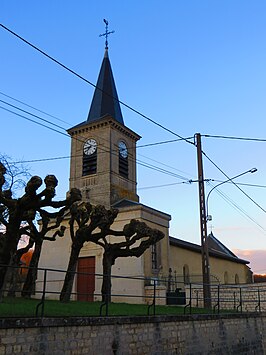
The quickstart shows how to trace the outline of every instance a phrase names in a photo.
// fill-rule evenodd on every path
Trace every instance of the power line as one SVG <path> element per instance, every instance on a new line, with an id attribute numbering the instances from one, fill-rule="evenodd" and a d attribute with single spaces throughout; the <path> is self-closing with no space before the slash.
<path id="1" fill-rule="evenodd" d="M 218 167 L 218 165 L 214 163 L 211 159 L 211 158 L 208 157 L 206 153 L 202 151 L 202 154 L 217 168 L 226 178 L 230 180 L 230 182 L 236 186 L 247 198 L 251 201 L 260 209 L 265 213 L 266 213 L 266 210 L 262 207 L 253 199 L 242 189 L 232 180 L 230 178 L 222 169 Z"/>
<path id="2" fill-rule="evenodd" d="M 187 180 L 186 178 L 162 168 L 154 166 L 154 165 L 143 162 L 139 160 L 135 160 L 137 164 L 153 170 L 156 171 L 175 177 L 180 179 Z M 34 121 L 34 120 L 19 114 L 15 112 L 0 106 L 0 108 L 16 115 L 32 122 L 39 125 L 44 127 L 61 134 L 70 138 L 70 136 L 69 135 L 65 133 L 52 128 L 52 127 L 47 126 L 39 122 Z M 21 111 L 26 112 L 29 114 L 42 120 L 46 121 L 50 124 L 52 124 L 52 123 L 39 117 L 39 116 L 32 114 L 24 110 Z M 112 152 L 109 151 L 111 150 L 107 150 L 101 147 L 100 149 L 104 152 L 108 152 L 112 154 L 116 154 L 118 153 Z M 81 140 L 77 137 L 73 137 L 76 139 L 80 141 L 84 142 L 84 140 L 85 139 Z M 54 160 L 58 158 L 52 158 L 49 160 Z M 41 161 L 46 161 L 49 159 L 44 159 Z M 38 160 L 34 160 L 35 163 Z M 10 105 L 13 106 L 15 105 Z M 29 162 L 31 161 L 26 161 Z"/>
<path id="3" fill-rule="evenodd" d="M 97 87 L 93 83 L 86 79 L 76 72 L 60 62 L 37 47 L 2 24 L 0 24 L 1 27 L 7 31 L 21 40 L 25 43 L 39 52 L 60 66 L 79 78 L 89 84 L 95 88 Z M 142 117 L 166 131 L 193 145 L 196 143 L 191 142 L 185 138 L 184 138 L 175 132 L 166 127 L 145 115 L 123 102 L 119 100 L 117 100 L 119 103 L 129 109 Z M 258 204 L 239 187 L 235 184 L 236 187 L 243 193 L 254 203 L 262 210 L 266 212 L 262 207 Z M 227 178 L 229 178 L 218 166 L 205 155 Z M 17 115 L 29 120 L 30 121 L 34 122 L 32 119 L 26 118 L 21 115 L 17 114 Z M 52 129 L 40 123 L 38 124 L 47 128 Z M 7 111 L 13 112 L 2 107 L 1 108 Z M 110 96 L 108 93 L 105 92 L 103 93 Z M 59 133 L 65 135 L 64 133 L 57 131 Z M 96 88 L 102 91 L 100 88 Z M 57 130 L 51 129 L 55 131 Z"/>
<path id="4" fill-rule="evenodd" d="M 54 123 L 48 120 L 41 118 L 41 117 L 30 112 L 22 109 L 5 101 L 0 99 L 0 103 L 1 102 L 18 110 L 22 112 L 32 116 L 38 119 L 63 130 L 65 131 L 65 128 Z M 139 164 L 148 168 L 153 168 L 158 171 L 163 172 L 175 177 L 179 178 L 183 180 L 187 180 L 185 177 L 172 173 L 167 172 L 165 169 L 163 169 L 153 166 L 153 165 L 142 162 L 140 160 L 136 160 Z M 172 169 L 180 171 L 180 170 L 174 168 L 150 158 L 143 156 L 147 159 L 149 159 L 158 163 L 162 165 L 164 165 L 171 168 Z M 68 137 L 71 137 L 67 134 L 53 129 L 54 131 L 62 134 Z M 25 116 L 20 115 L 20 117 L 27 119 Z M 35 121 L 28 119 L 29 121 L 37 123 Z M 45 125 L 42 125 L 47 128 L 51 128 Z M 157 142 L 159 143 L 154 143 L 157 144 L 162 144 L 162 142 Z M 12 111 L 6 110 L 12 113 L 15 113 Z M 84 142 L 84 139 L 82 139 L 82 142 Z M 76 136 L 75 138 L 79 140 Z M 0 107 L 4 109 L 2 106 Z"/>
<path id="5" fill-rule="evenodd" d="M 24 102 L 13 97 L 2 92 L 0 92 L 0 94 L 15 101 L 35 110 L 39 112 L 57 120 L 70 126 L 71 126 L 70 123 L 63 120 L 55 116 L 37 108 Z M 137 145 L 136 148 L 142 148 L 146 147 L 159 145 L 177 142 L 182 141 L 185 139 L 182 138 L 177 138 L 179 139 L 168 140 L 151 143 L 149 143 L 141 145 Z M 23 110 L 16 106 L 14 106 L 9 103 L 5 101 L 0 100 L 0 101 L 17 109 L 22 111 Z M 195 138 L 192 136 L 190 137 L 186 137 L 185 140 L 188 140 Z M 56 125 L 53 122 L 47 121 L 49 124 Z M 63 129 L 66 130 L 66 128 L 59 126 L 58 127 Z M 25 112 L 29 114 L 32 114 L 27 111 L 24 111 Z M 40 117 L 38 116 L 34 116 L 38 118 Z"/>
<path id="6" fill-rule="evenodd" d="M 54 157 L 48 158 L 34 159 L 30 160 L 26 160 L 14 162 L 14 164 L 25 163 L 31 163 L 44 162 L 58 160 L 66 159 L 70 159 L 74 157 L 79 157 L 83 155 L 73 155 L 71 156 Z M 159 171 L 163 173 L 170 173 L 167 175 L 173 176 L 180 179 L 186 180 L 185 182 L 189 183 L 191 181 L 186 178 L 181 176 L 182 175 L 175 174 L 171 172 L 164 169 L 162 169 L 153 165 L 145 163 L 145 162 L 135 159 L 136 163 L 145 167 L 150 168 L 154 168 L 154 170 Z M 166 164 L 160 163 L 164 165 Z M 116 153 L 111 153 L 114 154 Z"/>
<path id="7" fill-rule="evenodd" d="M 228 203 L 243 216 L 247 219 L 251 221 L 264 232 L 265 235 L 266 229 L 261 225 L 252 217 L 242 208 L 236 204 L 236 203 L 220 190 L 218 188 L 216 192 Z"/>
<path id="8" fill-rule="evenodd" d="M 6 94 L 2 92 L 0 92 L 0 94 L 13 100 L 26 106 L 46 115 L 59 121 L 66 124 L 71 125 L 69 123 L 57 117 L 39 109 L 13 97 Z M 41 118 L 40 117 L 22 109 L 5 101 L 0 99 L 0 102 L 2 102 L 25 113 L 29 114 L 48 123 L 64 130 L 66 130 L 66 128 L 55 124 L 55 123 L 49 121 Z M 178 138 L 178 139 L 162 141 L 140 145 L 139 145 L 135 148 L 140 148 L 165 144 L 172 143 L 185 140 L 182 138 Z M 193 139 L 193 135 L 192 137 L 187 137 L 185 138 L 186 140 Z"/>
<path id="9" fill-rule="evenodd" d="M 41 117 L 31 113 L 28 111 L 22 109 L 17 106 L 11 104 L 5 101 L 0 99 L 0 103 L 1 102 L 23 112 L 32 116 L 45 122 L 61 129 L 65 130 L 65 128 L 61 126 L 57 125 L 50 121 L 42 118 Z M 175 170 L 183 172 L 181 170 L 174 168 L 166 164 L 160 162 L 151 158 L 149 158 L 145 156 L 142 157 L 144 157 L 155 162 Z M 162 142 L 153 143 L 149 144 L 150 145 L 154 145 L 172 142 L 180 141 L 182 139 L 175 139 L 177 140 L 173 140 Z M 178 177 L 184 180 L 186 180 L 186 178 L 180 175 L 181 176 L 175 175 L 172 176 Z M 143 161 L 141 165 L 148 167 Z M 21 102 L 21 101 L 14 98 L 11 98 L 19 102 Z M 22 103 L 29 107 L 33 107 L 24 103 Z M 68 138 L 69 136 L 69 135 L 64 133 Z M 156 167 L 156 170 L 159 171 L 159 168 Z M 3 94 L 5 96 L 10 97 L 10 96 Z M 51 115 L 49 115 L 52 117 L 55 117 Z M 149 145 L 144 145 L 144 146 L 148 146 Z M 83 139 L 82 137 L 82 141 L 83 143 Z M 44 127 L 48 128 L 47 126 Z M 56 132 L 58 132 L 57 129 Z M 165 171 L 166 170 L 162 171 L 165 172 Z"/>
<path id="10" fill-rule="evenodd" d="M 42 113 L 56 119 L 60 121 L 68 124 L 68 123 L 62 120 L 57 117 L 36 108 L 28 104 L 17 99 L 2 92 L 0 92 L 0 94 L 9 98 L 26 106 Z M 9 103 L 3 100 L 0 100 L 0 102 L 2 102 L 10 106 L 35 117 L 59 128 L 65 130 L 65 128 L 61 126 L 57 125 L 53 123 L 29 112 Z M 135 148 L 140 148 L 149 146 L 153 146 L 181 141 L 183 139 L 175 139 L 173 140 L 169 140 L 152 143 L 147 144 L 138 146 Z M 63 159 L 70 158 L 70 156 L 66 156 L 68 157 L 57 157 L 44 159 L 25 161 L 26 162 L 34 162 L 45 161 Z M 140 156 L 142 156 L 148 159 L 170 168 L 184 173 L 184 172 L 178 169 L 177 169 L 153 159 L 140 154 Z M 257 187 L 266 188 L 266 186 L 262 185 L 249 184 L 239 183 L 235 183 L 238 185 Z M 259 139 L 244 138 L 234 137 L 234 138 L 238 139 L 259 140 Z M 217 136 L 203 135 L 206 137 L 225 137 L 223 136 Z M 194 137 L 188 137 L 185 139 L 191 139 Z M 223 181 L 218 180 L 212 180 L 214 181 L 221 182 Z M 68 138 L 69 136 L 70 135 L 65 134 Z M 180 178 L 184 179 L 186 178 L 182 177 Z M 44 127 L 48 128 L 47 126 Z"/>
<path id="11" fill-rule="evenodd" d="M 15 101 L 39 112 L 46 115 L 59 121 L 63 123 L 65 123 L 69 125 L 69 126 L 71 125 L 67 122 L 57 117 L 46 112 L 36 108 L 36 107 L 30 105 L 22 101 L 17 99 L 2 92 L 0 92 L 0 94 Z"/>
<path id="12" fill-rule="evenodd" d="M 138 188 L 138 190 L 152 189 L 157 188 L 172 186 L 182 184 L 189 184 L 193 182 L 197 182 L 199 181 L 188 180 L 188 181 L 173 183 L 158 185 L 142 187 Z M 264 185 L 249 184 L 241 183 L 235 183 L 238 185 L 242 185 L 261 188 L 266 188 L 266 186 Z M 217 182 L 223 182 L 223 181 L 212 179 L 205 179 L 205 181 L 210 182 L 208 181 Z M 213 186 L 214 188 L 214 185 Z"/>
<path id="13" fill-rule="evenodd" d="M 253 138 L 243 137 L 229 136 L 215 135 L 211 135 L 203 134 L 202 137 L 211 138 L 227 139 L 234 140 L 240 140 L 249 141 L 262 142 L 266 142 L 266 139 L 260 138 Z"/>
<path id="14" fill-rule="evenodd" d="M 25 39 L 2 24 L 0 24 L 1 27 L 22 41 L 37 51 L 57 64 L 63 68 L 87 83 L 95 88 L 96 88 L 101 91 L 106 95 L 110 96 L 114 99 L 118 101 L 119 103 L 138 115 L 144 118 L 155 125 L 168 132 L 174 135 L 190 144 L 195 145 L 193 142 L 191 142 L 185 138 L 168 128 L 159 123 L 147 116 L 143 114 L 139 111 L 133 108 L 127 104 L 117 99 L 111 95 L 106 92 L 105 92 L 90 81 L 85 78 L 76 72 L 57 60 L 42 50 Z"/>
<path id="15" fill-rule="evenodd" d="M 17 113 L 6 108 L 2 106 L 0 106 L 0 108 L 6 111 L 16 115 L 29 121 L 34 123 L 51 130 L 65 136 L 70 137 L 67 134 L 57 130 L 51 127 L 45 125 L 39 122 L 34 121 L 34 120 Z"/>
<path id="16" fill-rule="evenodd" d="M 262 185 L 254 184 L 245 183 L 235 182 L 236 185 L 253 187 L 262 188 L 266 188 L 266 185 Z M 221 180 L 215 180 L 217 179 L 211 181 L 218 182 L 218 183 L 220 182 L 224 182 Z"/>
<path id="17" fill-rule="evenodd" d="M 51 56 L 16 33 L 8 28 L 2 24 L 0 24 L 1 27 L 25 43 L 63 68 L 79 78 L 95 88 L 96 88 L 103 92 L 107 95 L 115 99 L 122 105 L 154 124 L 158 126 L 162 129 L 176 136 L 181 140 L 183 140 L 191 144 L 195 145 L 195 143 L 188 141 L 193 137 L 185 138 L 147 116 L 125 103 L 117 99 L 109 94 L 105 92 L 90 81 L 68 67 Z M 202 137 L 211 138 L 229 139 L 236 140 L 255 141 L 266 142 L 266 139 L 255 138 L 241 137 L 232 136 L 214 135 L 210 135 L 206 134 Z M 65 123 L 66 122 L 54 116 L 50 116 Z M 1 92 L 1 94 L 13 99 L 13 98 Z M 43 113 L 48 115 L 50 115 L 44 112 L 45 111 L 38 110 Z M 15 100 L 24 104 L 24 103 L 18 100 L 14 99 Z M 174 141 L 167 141 L 172 143 Z M 156 143 L 159 144 L 161 143 Z"/>
<path id="18" fill-rule="evenodd" d="M 180 175 L 173 173 L 150 164 L 148 164 L 139 160 L 136 160 L 136 163 L 147 168 L 152 169 L 159 172 L 184 180 L 188 180 L 184 177 Z M 1 99 L 0 101 L 12 107 L 30 115 L 47 123 L 54 126 L 59 128 L 65 130 L 65 128 L 61 126 L 55 124 L 49 121 L 29 112 L 7 102 Z M 62 132 L 26 117 L 0 106 L 3 109 L 7 111 L 32 122 L 61 134 L 69 138 L 70 137 L 67 133 Z M 235 182 L 231 181 L 238 189 L 243 193 L 264 212 L 266 212 L 262 207 L 247 194 L 239 187 L 240 183 L 236 184 Z M 48 158 L 31 161 L 25 161 L 28 162 L 32 162 L 54 160 L 70 158 L 71 157 L 56 157 L 54 158 Z M 213 164 L 229 179 L 229 177 L 205 154 L 207 153 L 202 152 L 207 159 Z M 150 158 L 144 157 L 147 159 L 153 160 L 160 164 L 164 165 L 171 168 L 171 169 L 178 170 L 163 163 L 157 161 Z M 157 144 L 161 144 L 164 142 L 158 142 Z M 76 136 L 75 139 L 80 140 Z M 84 138 L 80 141 L 84 142 Z M 257 187 L 265 187 L 259 185 Z M 168 142 L 173 142 L 171 141 L 165 141 Z M 172 141 L 177 141 L 176 139 Z M 253 185 L 248 185 L 251 186 Z"/>
<path id="19" fill-rule="evenodd" d="M 71 156 L 61 156 L 63 157 L 59 157 L 43 158 L 39 159 L 25 160 L 17 161 L 13 163 L 15 164 L 19 164 L 24 163 L 22 164 L 31 163 L 43 162 L 50 161 L 66 159 L 69 159 L 73 157 Z"/>
<path id="20" fill-rule="evenodd" d="M 20 111 L 36 118 L 42 121 L 52 125 L 65 131 L 66 129 L 63 127 L 49 121 L 43 118 L 41 118 L 41 117 L 20 108 L 5 101 L 0 99 L 0 103 L 1 102 L 7 105 Z M 65 135 L 69 136 L 68 134 Z"/>
<path id="21" fill-rule="evenodd" d="M 218 188 L 214 191 L 217 193 L 229 204 L 241 214 L 258 226 L 265 234 L 266 229 L 262 226 L 253 218 L 242 208 L 236 204 L 233 200 Z M 214 185 L 210 182 L 207 183 L 212 187 L 214 187 Z"/>
<path id="22" fill-rule="evenodd" d="M 16 106 L 6 102 L 2 100 L 0 100 L 0 102 L 2 102 L 12 107 L 25 113 L 34 117 L 51 125 L 66 131 L 66 130 L 64 127 L 57 125 L 54 123 L 48 120 L 41 118 L 41 117 L 31 113 L 31 112 L 24 110 Z M 34 120 L 28 118 L 13 111 L 7 109 L 1 106 L 0 107 L 1 108 L 7 111 L 32 122 L 36 124 L 37 124 L 61 134 L 69 138 L 71 138 L 71 136 L 68 134 L 64 132 L 62 132 L 40 123 Z M 79 136 L 75 136 L 77 137 L 72 137 L 74 139 L 83 143 L 84 143 L 85 139 L 86 138 Z M 101 137 L 101 139 L 106 141 L 109 142 L 108 140 Z M 103 151 L 107 151 L 108 150 L 104 150 L 101 146 L 100 150 L 101 148 Z M 109 149 L 108 152 L 110 152 Z"/>
<path id="23" fill-rule="evenodd" d="M 187 181 L 186 181 L 175 183 L 164 184 L 160 185 L 151 186 L 141 187 L 137 189 L 139 190 L 153 189 L 156 188 L 166 187 L 182 184 L 191 184 L 195 182 L 198 182 L 198 180 L 189 180 Z M 211 179 L 204 179 L 204 181 L 214 181 Z"/>
<path id="24" fill-rule="evenodd" d="M 148 164 L 139 160 L 136 160 L 136 163 L 147 168 L 163 173 L 180 179 L 187 180 L 184 183 L 188 183 L 191 182 L 184 177 L 182 177 L 179 175 L 166 170 L 159 167 L 153 166 L 155 165 Z M 14 164 L 25 163 L 31 163 L 42 162 L 58 160 L 65 159 L 69 159 L 74 157 L 83 156 L 81 155 L 75 155 L 73 156 L 56 157 L 48 158 L 36 159 L 30 160 L 26 160 L 14 162 Z"/>
<path id="25" fill-rule="evenodd" d="M 235 136 L 213 135 L 205 134 L 200 135 L 206 138 L 217 138 L 222 139 L 239 140 L 261 142 L 266 142 L 266 137 L 265 139 L 261 138 L 239 137 Z M 35 107 L 2 92 L 0 92 L 0 94 L 17 102 L 48 116 L 68 125 L 71 126 L 70 122 L 65 121 L 58 117 L 48 113 Z M 185 140 L 189 140 L 195 138 L 192 136 L 190 137 L 180 138 L 171 140 L 167 140 L 158 142 L 145 144 L 141 145 L 138 145 L 137 148 L 141 148 L 146 147 L 159 145 L 164 144 L 172 143 Z"/>
<path id="26" fill-rule="evenodd" d="M 140 160 L 136 160 L 136 162 L 140 165 L 166 174 L 183 180 L 187 180 L 187 178 L 169 171 L 165 169 L 160 168 L 148 163 L 143 162 Z M 12 107 L 36 118 L 58 128 L 65 130 L 65 128 L 61 126 L 57 125 L 50 121 L 42 118 L 38 116 L 20 108 L 5 101 L 0 99 L 0 102 L 2 102 L 7 105 Z M 25 119 L 50 129 L 54 131 L 70 138 L 70 135 L 52 128 L 43 124 L 39 123 L 24 116 L 18 114 L 1 106 L 0 107 L 1 108 L 21 117 Z M 79 139 L 79 137 L 72 137 L 79 141 L 84 142 L 84 138 Z M 106 152 L 110 152 L 110 150 L 107 150 L 102 148 L 100 149 Z M 155 161 L 158 163 L 163 165 L 167 165 L 166 164 Z M 170 168 L 175 170 L 175 168 L 171 167 Z M 114 151 L 110 153 L 114 154 Z M 148 159 L 150 158 L 145 157 Z M 149 159 L 152 160 L 154 159 Z"/>
<path id="27" fill-rule="evenodd" d="M 152 161 L 164 166 L 174 170 L 185 174 L 189 175 L 191 175 L 179 169 L 173 167 L 167 164 L 161 162 L 157 160 L 153 159 L 141 154 L 137 154 L 140 156 L 144 158 Z M 184 177 L 180 175 L 180 178 L 185 180 L 188 179 Z"/>
<path id="28" fill-rule="evenodd" d="M 170 176 L 176 177 L 176 178 L 184 180 L 189 181 L 188 179 L 177 174 L 166 170 L 148 163 L 142 162 L 140 160 L 136 160 L 137 164 L 151 169 L 157 171 L 164 173 Z"/>
<path id="29" fill-rule="evenodd" d="M 26 163 L 30 163 L 45 162 L 58 160 L 69 159 L 76 157 L 83 156 L 81 155 L 71 155 L 73 156 L 68 155 L 70 156 L 53 157 L 49 158 L 45 158 L 28 160 L 23 160 L 14 162 L 14 164 Z M 138 190 L 151 189 L 177 185 L 187 183 L 191 183 L 191 180 L 188 180 L 188 181 L 173 183 L 159 185 L 143 187 L 138 188 Z M 241 185 L 246 186 L 261 188 L 266 188 L 266 185 L 260 185 L 254 184 L 242 183 L 238 182 L 237 185 Z M 210 179 L 208 179 L 206 180 L 220 183 L 218 182 L 223 182 L 222 180 Z"/>
<path id="30" fill-rule="evenodd" d="M 136 160 L 136 163 L 147 168 L 163 173 L 164 173 L 177 178 L 186 180 L 187 179 L 179 175 L 160 168 L 153 165 L 144 163 L 140 161 Z M 264 231 L 266 230 L 259 224 L 242 209 L 238 206 L 230 199 L 227 196 L 217 189 L 220 195 L 225 195 L 224 199 L 231 202 L 229 203 L 240 211 L 249 219 L 258 226 Z M 70 138 L 69 135 L 54 129 L 50 127 L 26 117 L 0 106 L 3 109 L 18 116 L 44 127 L 54 131 Z M 28 161 L 22 161 L 25 163 L 41 161 L 47 161 L 70 158 L 70 157 L 59 157 L 39 159 Z M 160 187 L 176 185 L 176 184 L 191 183 L 193 180 L 188 180 L 183 182 L 170 184 L 161 185 L 141 188 L 140 189 L 156 188 Z M 237 184 L 232 181 L 230 182 L 240 189 L 247 197 L 265 212 L 263 208 L 260 206 L 252 199 L 241 189 L 237 185 Z M 207 155 L 203 152 L 204 156 L 210 161 L 228 178 L 229 178 Z M 53 124 L 52 123 L 48 121 L 49 124 Z M 30 113 L 33 116 L 38 117 Z M 259 187 L 265 187 L 264 185 Z M 113 154 L 115 152 L 110 152 Z M 28 112 L 23 110 L 21 111 Z M 13 106 L 15 105 L 10 105 Z"/>
<path id="31" fill-rule="evenodd" d="M 186 137 L 186 138 L 170 140 L 163 141 L 152 143 L 141 145 L 137 146 L 137 148 L 141 148 L 146 147 L 159 145 L 164 144 L 176 142 L 185 140 L 193 139 L 195 137 Z"/>
<path id="32" fill-rule="evenodd" d="M 159 185 L 149 186 L 141 187 L 137 189 L 139 190 L 145 190 L 157 188 L 167 187 L 183 184 L 187 184 L 190 182 L 178 182 L 176 183 L 172 183 Z"/>
<path id="33" fill-rule="evenodd" d="M 103 91 L 94 84 L 76 72 L 57 60 L 42 50 L 25 39 L 19 35 L 2 24 L 0 24 L 1 27 L 16 37 L 48 58 L 71 73 L 87 83 L 95 88 L 96 88 L 103 92 Z M 117 100 L 118 102 L 132 111 L 144 118 L 163 129 L 176 136 L 180 138 L 178 139 L 184 140 L 189 143 L 195 145 L 195 143 L 191 142 L 185 138 L 181 136 L 175 132 L 160 124 L 154 120 L 145 115 L 123 102 L 119 100 Z M 216 136 L 212 136 L 218 138 L 222 138 L 239 139 L 251 140 L 252 139 L 236 137 Z M 265 212 L 266 212 L 266 211 L 253 200 L 246 194 L 246 196 L 254 202 L 260 208 Z M 217 165 L 212 162 L 227 178 L 229 178 Z M 243 190 L 238 187 L 244 194 L 246 193 Z M 212 137 L 209 135 L 204 135 L 204 136 L 208 137 Z M 104 94 L 112 96 L 105 92 L 104 92 Z M 117 98 L 111 97 L 115 99 Z"/>

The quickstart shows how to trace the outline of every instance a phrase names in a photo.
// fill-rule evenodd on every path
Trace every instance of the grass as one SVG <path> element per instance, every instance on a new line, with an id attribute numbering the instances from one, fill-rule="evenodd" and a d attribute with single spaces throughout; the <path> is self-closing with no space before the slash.
<path id="1" fill-rule="evenodd" d="M 72 301 L 65 304 L 55 300 L 46 300 L 44 306 L 44 316 L 52 316 L 56 317 L 60 316 L 64 317 L 79 316 L 99 316 L 101 303 L 99 302 L 86 302 Z M 41 300 L 17 298 L 4 298 L 0 306 L 0 317 L 35 317 L 36 308 L 40 301 Z M 143 316 L 148 314 L 148 306 L 140 304 L 110 303 L 109 306 L 109 310 L 108 314 L 111 316 Z M 180 306 L 158 306 L 156 308 L 156 315 L 184 315 L 184 307 Z M 193 308 L 191 312 L 197 314 L 202 313 L 208 313 L 203 309 L 197 309 Z M 150 309 L 150 314 L 153 314 L 153 308 Z M 103 308 L 103 315 L 105 315 L 105 308 Z M 188 309 L 186 313 L 190 312 Z"/>

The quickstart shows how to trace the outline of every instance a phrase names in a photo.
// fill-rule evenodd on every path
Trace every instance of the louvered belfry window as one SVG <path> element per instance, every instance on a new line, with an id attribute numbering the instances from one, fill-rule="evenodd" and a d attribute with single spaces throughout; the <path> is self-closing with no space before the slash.
<path id="1" fill-rule="evenodd" d="M 119 174 L 125 178 L 128 178 L 128 157 L 124 158 L 120 155 L 119 156 Z"/>
<path id="2" fill-rule="evenodd" d="M 89 156 L 83 153 L 83 176 L 94 174 L 97 172 L 97 150 L 96 152 Z"/>

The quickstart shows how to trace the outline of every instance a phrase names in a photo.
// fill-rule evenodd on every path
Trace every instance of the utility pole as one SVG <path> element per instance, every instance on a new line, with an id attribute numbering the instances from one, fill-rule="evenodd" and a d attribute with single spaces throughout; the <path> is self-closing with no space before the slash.
<path id="1" fill-rule="evenodd" d="M 211 296 L 210 277 L 210 273 L 209 258 L 207 226 L 206 213 L 205 196 L 204 183 L 203 164 L 202 160 L 201 137 L 200 133 L 195 133 L 197 149 L 198 173 L 199 199 L 200 211 L 200 217 L 201 239 L 202 261 L 203 287 L 204 307 L 209 309 L 211 306 Z"/>

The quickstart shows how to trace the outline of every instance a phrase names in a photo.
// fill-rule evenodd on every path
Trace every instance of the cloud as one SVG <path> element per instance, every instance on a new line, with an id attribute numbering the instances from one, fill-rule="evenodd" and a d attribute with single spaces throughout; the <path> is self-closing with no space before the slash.
<path id="1" fill-rule="evenodd" d="M 234 249 L 233 251 L 239 258 L 250 261 L 249 267 L 250 267 L 254 274 L 266 274 L 266 250 L 248 250 Z"/>

